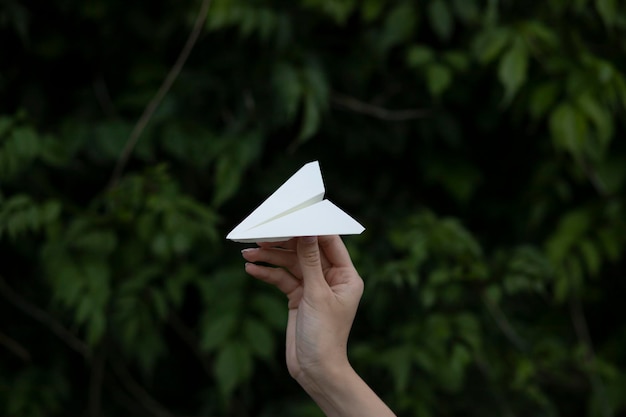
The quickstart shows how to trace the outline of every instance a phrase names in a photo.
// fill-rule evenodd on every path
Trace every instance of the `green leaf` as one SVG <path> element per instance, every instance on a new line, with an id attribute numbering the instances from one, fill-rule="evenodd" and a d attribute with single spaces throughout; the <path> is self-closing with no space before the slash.
<path id="1" fill-rule="evenodd" d="M 463 21 L 467 23 L 471 23 L 477 20 L 480 14 L 479 7 L 476 0 L 453 0 L 453 4 L 454 10 L 457 16 Z"/>
<path id="2" fill-rule="evenodd" d="M 106 323 L 107 321 L 103 311 L 101 310 L 97 310 L 92 313 L 87 326 L 87 331 L 86 338 L 87 342 L 90 346 L 94 346 L 98 344 L 104 335 L 106 328 Z"/>
<path id="3" fill-rule="evenodd" d="M 21 127 L 14 130 L 12 140 L 15 145 L 14 149 L 17 156 L 26 159 L 31 159 L 38 155 L 40 147 L 38 138 L 34 130 L 28 127 Z"/>
<path id="4" fill-rule="evenodd" d="M 319 106 L 314 96 L 310 94 L 305 96 L 303 104 L 303 113 L 300 131 L 295 141 L 296 144 L 302 144 L 308 140 L 317 132 L 321 119 Z"/>
<path id="5" fill-rule="evenodd" d="M 337 24 L 343 24 L 352 12 L 355 6 L 356 2 L 355 0 L 304 0 L 305 5 L 323 12 L 334 19 Z"/>
<path id="6" fill-rule="evenodd" d="M 582 239 L 578 246 L 583 256 L 587 270 L 590 276 L 595 277 L 599 272 L 602 265 L 602 259 L 600 254 L 593 242 L 587 239 Z"/>
<path id="7" fill-rule="evenodd" d="M 385 19 L 382 35 L 380 42 L 382 46 L 385 50 L 405 41 L 411 38 L 414 32 L 416 24 L 416 12 L 411 2 L 402 2 L 391 10 Z"/>
<path id="8" fill-rule="evenodd" d="M 430 92 L 434 97 L 438 97 L 448 88 L 451 83 L 452 79 L 452 73 L 449 68 L 443 65 L 439 64 L 430 64 L 426 69 L 426 74 L 427 84 Z"/>
<path id="9" fill-rule="evenodd" d="M 235 314 L 228 314 L 217 317 L 212 316 L 214 315 L 208 315 L 204 321 L 209 323 L 201 330 L 199 345 L 201 351 L 210 352 L 223 345 L 226 341 L 234 332 L 238 322 Z"/>
<path id="10" fill-rule="evenodd" d="M 262 317 L 263 317 L 265 322 L 271 325 L 275 330 L 282 330 L 285 328 L 287 317 L 287 303 L 279 301 L 278 297 L 261 293 L 255 295 L 251 303 L 252 308 Z"/>
<path id="11" fill-rule="evenodd" d="M 501 27 L 496 27 L 494 28 L 489 28 L 479 33 L 474 40 L 472 48 L 477 59 L 484 64 L 491 62 L 499 55 L 510 42 L 512 34 L 509 28 Z"/>
<path id="12" fill-rule="evenodd" d="M 413 353 L 415 348 L 409 345 L 403 345 L 389 350 L 384 353 L 384 361 L 393 377 L 393 380 L 396 392 L 405 392 L 409 383 L 411 372 L 411 365 Z"/>
<path id="13" fill-rule="evenodd" d="M 449 66 L 457 71 L 462 72 L 467 70 L 470 66 L 470 61 L 467 54 L 465 52 L 457 51 L 449 51 L 444 53 L 442 58 Z"/>
<path id="14" fill-rule="evenodd" d="M 610 155 L 596 166 L 596 173 L 600 182 L 604 187 L 607 193 L 612 195 L 619 192 L 626 182 L 626 166 L 620 156 Z"/>
<path id="15" fill-rule="evenodd" d="M 620 15 L 617 10 L 617 0 L 595 0 L 595 4 L 597 11 L 600 15 L 602 19 L 605 26 L 609 29 L 614 26 L 616 17 Z"/>
<path id="16" fill-rule="evenodd" d="M 374 20 L 379 17 L 384 7 L 384 2 L 377 0 L 363 0 L 361 7 L 361 14 L 363 18 L 366 22 L 370 22 Z"/>
<path id="17" fill-rule="evenodd" d="M 14 120 L 12 117 L 8 117 L 8 116 L 4 115 L 0 116 L 0 144 L 13 128 L 14 124 Z"/>
<path id="18" fill-rule="evenodd" d="M 498 78 L 505 88 L 504 101 L 507 105 L 512 100 L 517 92 L 524 83 L 527 75 L 528 59 L 528 52 L 525 43 L 519 37 L 512 45 L 510 49 L 504 53 L 500 61 L 498 69 Z"/>
<path id="19" fill-rule="evenodd" d="M 264 359 L 270 359 L 274 351 L 275 346 L 274 342 L 274 338 L 269 328 L 262 322 L 254 319 L 245 321 L 243 331 L 245 337 L 248 345 L 253 353 Z"/>
<path id="20" fill-rule="evenodd" d="M 559 85 L 554 82 L 547 82 L 537 86 L 533 89 L 530 97 L 529 110 L 531 117 L 537 120 L 543 117 L 547 114 L 548 110 L 552 108 L 559 94 Z"/>
<path id="21" fill-rule="evenodd" d="M 431 25 L 436 34 L 443 40 L 447 40 L 451 37 L 454 23 L 452 15 L 448 5 L 445 0 L 434 0 L 430 2 L 428 9 L 428 14 Z"/>
<path id="22" fill-rule="evenodd" d="M 579 209 L 565 214 L 560 220 L 556 230 L 546 242 L 546 251 L 549 259 L 555 264 L 559 264 L 566 260 L 571 249 L 578 241 L 589 229 L 591 223 L 589 215 L 586 211 Z"/>
<path id="23" fill-rule="evenodd" d="M 41 208 L 41 216 L 42 220 L 46 223 L 50 223 L 56 220 L 59 216 L 61 212 L 61 203 L 55 200 L 50 200 L 45 203 Z"/>
<path id="24" fill-rule="evenodd" d="M 91 252 L 102 255 L 106 255 L 113 252 L 117 244 L 117 239 L 114 233 L 110 230 L 96 231 L 83 232 L 73 238 L 71 243 L 74 248 L 82 251 Z"/>
<path id="25" fill-rule="evenodd" d="M 232 137 L 226 138 L 228 145 L 221 156 L 217 161 L 215 169 L 215 191 L 213 199 L 213 204 L 217 206 L 221 205 L 236 192 L 240 184 L 241 178 L 249 163 L 258 155 L 260 143 L 260 137 L 258 132 L 249 132 Z"/>
<path id="26" fill-rule="evenodd" d="M 603 150 L 606 148 L 613 136 L 614 127 L 613 124 L 613 118 L 610 110 L 600 105 L 598 101 L 590 94 L 584 94 L 577 98 L 577 106 L 582 112 L 594 125 L 597 132 L 598 142 L 596 145 Z"/>
<path id="27" fill-rule="evenodd" d="M 460 390 L 463 385 L 465 377 L 465 370 L 473 358 L 467 348 L 464 345 L 457 343 L 453 347 L 447 363 L 442 367 L 436 376 L 438 377 L 441 382 L 442 388 L 450 392 L 456 392 Z"/>
<path id="28" fill-rule="evenodd" d="M 273 75 L 273 88 L 276 98 L 275 102 L 280 116 L 279 117 L 283 118 L 288 122 L 292 121 L 296 115 L 302 94 L 302 87 L 300 78 L 297 72 L 293 66 L 287 63 L 280 63 L 274 68 Z"/>
<path id="29" fill-rule="evenodd" d="M 252 370 L 252 361 L 250 353 L 240 342 L 232 342 L 222 347 L 216 357 L 214 371 L 220 391 L 223 397 L 229 399 L 236 387 L 248 378 Z"/>
<path id="30" fill-rule="evenodd" d="M 429 63 L 434 60 L 434 54 L 431 48 L 426 46 L 418 45 L 413 45 L 408 50 L 406 59 L 407 63 L 410 67 L 417 68 Z"/>
<path id="31" fill-rule="evenodd" d="M 575 155 L 580 155 L 584 152 L 587 135 L 587 125 L 584 116 L 572 105 L 568 103 L 562 103 L 556 107 L 550 115 L 549 126 L 553 142 L 556 147 L 567 151 Z"/>

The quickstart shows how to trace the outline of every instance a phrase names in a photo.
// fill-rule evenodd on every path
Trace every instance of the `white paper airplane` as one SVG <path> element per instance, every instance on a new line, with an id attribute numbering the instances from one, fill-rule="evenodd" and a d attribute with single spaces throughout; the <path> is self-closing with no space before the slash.
<path id="1" fill-rule="evenodd" d="M 363 226 L 339 208 L 324 197 L 325 190 L 318 160 L 306 164 L 291 177 L 270 196 L 255 210 L 227 235 L 227 239 L 244 243 L 282 241 L 299 236 L 343 235 L 360 234 L 365 230 Z"/>

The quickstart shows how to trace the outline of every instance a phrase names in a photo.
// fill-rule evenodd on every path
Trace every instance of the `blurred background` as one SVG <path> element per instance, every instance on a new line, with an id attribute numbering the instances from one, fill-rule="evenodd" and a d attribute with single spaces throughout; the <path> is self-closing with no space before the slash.
<path id="1" fill-rule="evenodd" d="M 626 4 L 617 0 L 430 0 L 418 1 L 346 0 L 50 1 L 2 0 L 0 8 L 0 415 L 10 417 L 63 416 L 224 416 L 322 416 L 318 409 L 287 373 L 284 358 L 285 297 L 276 290 L 243 274 L 242 245 L 225 240 L 226 234 L 305 162 L 320 160 L 328 197 L 366 227 L 364 234 L 343 238 L 367 286 L 348 346 L 353 366 L 399 416 L 572 416 L 605 417 L 626 415 L 626 255 L 626 147 L 623 139 L 626 102 Z"/>

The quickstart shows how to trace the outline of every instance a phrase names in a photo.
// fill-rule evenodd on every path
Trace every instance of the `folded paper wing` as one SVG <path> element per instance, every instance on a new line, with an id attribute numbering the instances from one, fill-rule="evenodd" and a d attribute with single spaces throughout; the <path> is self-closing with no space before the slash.
<path id="1" fill-rule="evenodd" d="M 290 178 L 245 219 L 227 235 L 227 239 L 244 243 L 271 241 L 283 241 L 298 236 L 314 236 L 338 234 L 342 235 L 363 233 L 364 227 L 335 205 L 328 200 L 323 199 L 325 190 L 319 164 L 316 160 L 305 165 Z"/>

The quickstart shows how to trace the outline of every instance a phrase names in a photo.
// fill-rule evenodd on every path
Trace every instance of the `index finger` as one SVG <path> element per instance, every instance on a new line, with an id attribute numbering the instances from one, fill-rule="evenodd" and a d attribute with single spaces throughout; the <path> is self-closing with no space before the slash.
<path id="1" fill-rule="evenodd" d="M 354 267 L 349 253 L 340 236 L 335 235 L 318 236 L 319 246 L 326 258 L 332 266 L 341 267 Z"/>

